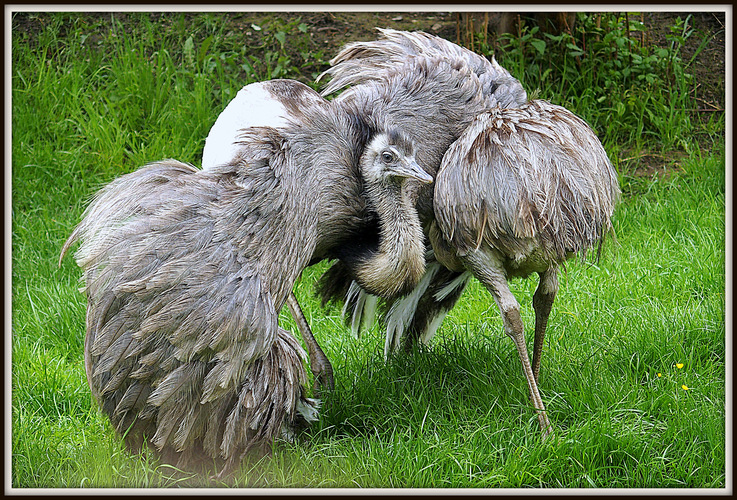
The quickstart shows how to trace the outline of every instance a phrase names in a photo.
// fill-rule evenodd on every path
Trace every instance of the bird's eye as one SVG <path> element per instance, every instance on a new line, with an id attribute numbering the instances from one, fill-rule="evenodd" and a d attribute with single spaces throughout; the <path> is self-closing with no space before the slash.
<path id="1" fill-rule="evenodd" d="M 381 156 L 383 161 L 386 163 L 392 163 L 394 159 L 394 155 L 390 152 L 386 151 L 384 151 Z"/>

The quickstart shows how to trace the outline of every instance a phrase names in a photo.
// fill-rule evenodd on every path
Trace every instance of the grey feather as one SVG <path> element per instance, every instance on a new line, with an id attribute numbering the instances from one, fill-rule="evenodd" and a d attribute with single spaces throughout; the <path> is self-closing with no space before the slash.
<path id="1" fill-rule="evenodd" d="M 127 413 L 131 412 L 135 414 L 142 409 L 152 389 L 151 387 L 143 383 L 133 382 L 135 383 L 130 384 L 123 395 L 120 399 L 114 411 L 114 416 L 119 417 Z"/>
<path id="2" fill-rule="evenodd" d="M 375 41 L 349 43 L 330 61 L 331 67 L 318 77 L 318 81 L 328 75 L 332 78 L 323 90 L 323 94 L 327 95 L 349 86 L 396 77 L 400 73 L 410 71 L 402 66 L 422 61 L 430 61 L 450 63 L 449 69 L 467 68 L 470 77 L 472 76 L 479 93 L 488 98 L 494 98 L 488 105 L 493 106 L 509 107 L 527 101 L 526 93 L 520 83 L 494 60 L 489 61 L 482 56 L 439 37 L 421 32 L 407 32 L 389 29 L 378 29 L 383 38 Z"/>

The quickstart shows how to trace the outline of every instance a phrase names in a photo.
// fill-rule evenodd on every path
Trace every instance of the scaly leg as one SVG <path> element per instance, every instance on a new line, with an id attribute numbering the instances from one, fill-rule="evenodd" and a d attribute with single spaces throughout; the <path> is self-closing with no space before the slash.
<path id="1" fill-rule="evenodd" d="M 310 327 L 293 292 L 290 292 L 287 300 L 288 307 L 307 346 L 310 360 L 310 364 L 311 370 L 315 378 L 315 386 L 316 390 L 325 389 L 330 391 L 334 389 L 333 369 L 331 364 L 321 348 L 312 334 Z"/>
<path id="2" fill-rule="evenodd" d="M 509 288 L 500 260 L 493 253 L 480 250 L 475 250 L 468 253 L 465 259 L 474 276 L 482 282 L 492 295 L 500 310 L 504 325 L 505 333 L 513 340 L 519 356 L 528 385 L 531 399 L 536 410 L 544 439 L 552 433 L 552 427 L 547 415 L 532 369 L 529 359 L 525 341 L 524 330 L 520 312 L 520 305 Z"/>
<path id="3" fill-rule="evenodd" d="M 552 267 L 547 270 L 539 274 L 540 278 L 539 284 L 533 297 L 533 307 L 535 311 L 535 333 L 532 360 L 532 370 L 535 380 L 538 381 L 543 344 L 544 339 L 549 316 L 558 289 L 557 268 Z"/>

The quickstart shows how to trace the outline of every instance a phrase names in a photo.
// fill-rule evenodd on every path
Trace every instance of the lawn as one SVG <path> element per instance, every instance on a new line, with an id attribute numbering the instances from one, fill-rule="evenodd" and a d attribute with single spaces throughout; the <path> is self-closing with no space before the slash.
<path id="1" fill-rule="evenodd" d="M 12 333 L 5 336 L 12 355 L 11 454 L 12 488 L 137 488 L 183 486 L 231 487 L 460 488 L 725 488 L 732 485 L 726 471 L 726 368 L 728 364 L 725 323 L 726 257 L 725 112 L 696 115 L 691 73 L 695 59 L 681 58 L 679 50 L 691 37 L 709 43 L 709 36 L 691 28 L 687 20 L 674 24 L 667 48 L 639 45 L 616 15 L 605 16 L 599 41 L 576 53 L 575 40 L 544 37 L 532 29 L 512 38 L 497 59 L 532 92 L 572 110 L 593 124 L 619 173 L 623 196 L 614 216 L 616 242 L 606 246 L 600 262 L 571 262 L 560 276 L 560 289 L 551 314 L 539 384 L 556 437 L 543 443 L 514 345 L 505 335 L 492 297 L 475 280 L 442 325 L 431 346 L 384 360 L 381 326 L 354 340 L 335 306 L 323 310 L 311 292 L 326 263 L 307 269 L 295 289 L 316 336 L 336 369 L 336 390 L 324 398 L 320 420 L 293 442 L 277 442 L 271 456 L 249 461 L 226 483 L 199 477 L 160 464 L 153 453 L 131 454 L 92 400 L 84 371 L 85 297 L 79 292 L 81 271 L 70 257 L 59 263 L 60 250 L 94 192 L 112 179 L 154 160 L 173 158 L 198 165 L 207 132 L 222 108 L 242 85 L 264 78 L 289 77 L 312 83 L 315 68 L 326 68 L 330 55 L 318 50 L 302 22 L 262 24 L 256 32 L 258 57 L 234 34 L 227 15 L 131 14 L 122 17 L 40 13 L 12 19 L 12 282 Z M 528 333 L 534 321 L 531 299 L 537 279 L 513 281 Z M 579 29 L 594 34 L 594 17 L 579 16 Z M 285 49 L 286 36 L 300 47 L 301 59 Z M 299 334 L 286 309 L 280 324 Z M 630 54 L 630 71 L 621 71 L 622 53 Z"/>

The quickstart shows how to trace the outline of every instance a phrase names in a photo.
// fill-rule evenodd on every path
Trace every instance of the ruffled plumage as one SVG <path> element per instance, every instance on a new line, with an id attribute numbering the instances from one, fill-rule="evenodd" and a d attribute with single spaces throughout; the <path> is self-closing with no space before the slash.
<path id="1" fill-rule="evenodd" d="M 88 301 L 85 357 L 88 379 L 94 395 L 131 447 L 138 448 L 147 440 L 166 456 L 181 462 L 212 458 L 235 462 L 248 448 L 265 444 L 315 415 L 302 411 L 318 404 L 306 396 L 303 351 L 291 335 L 277 327 L 277 312 L 285 295 L 272 276 L 294 282 L 306 257 L 262 265 L 260 246 L 250 245 L 254 237 L 274 238 L 267 227 L 258 236 L 253 233 L 258 210 L 252 210 L 254 194 L 235 178 L 202 171 L 188 165 L 171 160 L 155 163 L 114 180 L 100 192 L 63 248 L 65 253 L 76 240 L 82 242 L 75 258 L 83 270 Z M 284 196 L 273 209 L 290 210 L 290 201 Z M 256 182 L 257 169 L 244 178 Z M 210 418 L 219 413 L 224 420 Z"/>

